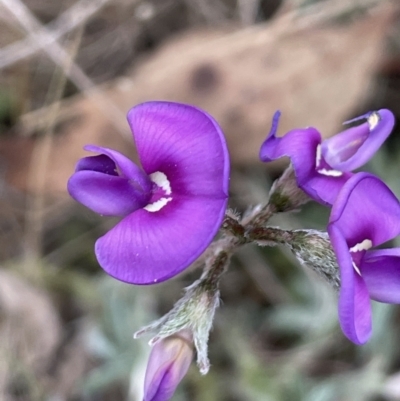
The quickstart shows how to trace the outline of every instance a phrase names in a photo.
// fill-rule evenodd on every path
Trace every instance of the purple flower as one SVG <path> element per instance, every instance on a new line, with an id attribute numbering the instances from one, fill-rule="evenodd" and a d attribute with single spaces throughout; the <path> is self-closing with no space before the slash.
<path id="1" fill-rule="evenodd" d="M 165 280 L 177 274 L 189 266 L 208 246 L 219 229 L 227 206 L 229 174 L 229 157 L 223 133 L 213 118 L 200 109 L 187 105 L 168 102 L 147 102 L 132 108 L 128 114 L 128 122 L 133 132 L 137 149 L 143 170 L 119 152 L 89 144 L 85 149 L 100 154 L 81 159 L 68 183 L 68 190 L 72 197 L 97 213 L 109 216 L 124 216 L 118 224 L 96 242 L 95 251 L 99 263 L 107 273 L 120 280 L 136 284 L 149 284 Z"/>
<path id="2" fill-rule="evenodd" d="M 161 340 L 153 346 L 149 360 L 146 372 L 144 390 L 144 401 L 167 401 L 172 397 L 178 385 L 187 372 L 192 361 L 193 357 L 193 345 L 186 332 L 181 333 Z"/>
<path id="3" fill-rule="evenodd" d="M 340 270 L 341 284 L 339 300 L 339 319 L 344 334 L 352 341 L 357 344 L 363 344 L 369 339 L 371 332 L 371 310 L 370 299 L 386 303 L 400 303 L 400 248 L 372 250 L 370 248 L 380 245 L 400 234 L 400 203 L 388 187 L 379 178 L 367 173 L 359 173 L 352 176 L 345 184 L 341 190 L 332 208 L 328 230 L 332 245 L 336 255 Z"/>
<path id="4" fill-rule="evenodd" d="M 297 182 L 300 188 L 316 201 L 328 205 L 332 205 L 341 187 L 352 175 L 351 171 L 360 167 L 370 159 L 389 135 L 394 125 L 394 115 L 388 110 L 382 109 L 378 111 L 371 112 L 350 121 L 351 122 L 366 119 L 367 121 L 355 127 L 350 128 L 328 139 L 322 141 L 321 134 L 314 128 L 294 129 L 282 137 L 276 137 L 280 112 L 275 113 L 271 130 L 268 136 L 262 145 L 260 151 L 260 159 L 265 162 L 275 160 L 284 156 L 289 157 L 295 171 Z"/>

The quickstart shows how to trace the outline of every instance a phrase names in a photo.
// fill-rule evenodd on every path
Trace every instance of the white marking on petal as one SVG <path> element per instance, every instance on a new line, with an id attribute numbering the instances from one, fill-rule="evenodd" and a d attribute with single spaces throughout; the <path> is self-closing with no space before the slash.
<path id="1" fill-rule="evenodd" d="M 357 252 L 370 249 L 372 246 L 373 245 L 371 240 L 367 239 L 366 239 L 361 242 L 362 243 L 357 243 L 356 245 L 351 248 L 350 247 L 350 252 Z"/>
<path id="2" fill-rule="evenodd" d="M 166 195 L 170 195 L 172 193 L 170 183 L 167 177 L 164 173 L 157 171 L 157 172 L 150 174 L 149 177 L 154 183 L 160 187 L 165 191 Z"/>
<path id="3" fill-rule="evenodd" d="M 332 170 L 325 169 L 321 169 L 317 171 L 319 172 L 319 173 L 326 176 L 339 177 L 344 174 L 342 173 L 344 172 L 336 170 L 332 169 Z"/>
<path id="4" fill-rule="evenodd" d="M 172 192 L 170 183 L 167 177 L 164 173 L 158 171 L 149 175 L 149 179 L 165 192 L 165 195 L 171 195 Z M 152 203 L 145 206 L 144 209 L 150 212 L 156 212 L 162 209 L 168 202 L 172 200 L 173 197 L 165 196 Z"/>
<path id="5" fill-rule="evenodd" d="M 355 263 L 353 262 L 352 264 L 355 271 L 361 276 L 361 273 L 359 269 Z"/>
<path id="6" fill-rule="evenodd" d="M 378 112 L 372 112 L 372 113 L 367 119 L 367 121 L 369 125 L 370 130 L 373 130 L 377 125 L 380 121 L 380 116 Z"/>
<path id="7" fill-rule="evenodd" d="M 321 158 L 321 145 L 319 144 L 316 149 L 316 167 L 318 168 L 319 164 L 320 166 Z"/>
<path id="8" fill-rule="evenodd" d="M 168 197 L 166 198 L 162 198 L 151 204 L 146 205 L 144 208 L 146 210 L 150 212 L 156 212 L 162 209 L 168 202 L 172 200 L 172 197 Z"/>
<path id="9" fill-rule="evenodd" d="M 316 167 L 318 172 L 323 175 L 328 176 L 338 177 L 342 175 L 344 173 L 342 172 L 337 170 L 331 169 L 331 170 L 323 168 L 322 169 L 318 169 L 319 166 L 321 162 L 322 156 L 321 149 L 321 145 L 319 144 L 316 149 Z"/>

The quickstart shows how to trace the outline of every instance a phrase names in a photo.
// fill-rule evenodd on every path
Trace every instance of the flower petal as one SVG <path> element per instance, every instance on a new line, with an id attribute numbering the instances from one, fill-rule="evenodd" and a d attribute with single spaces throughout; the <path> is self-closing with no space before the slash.
<path id="1" fill-rule="evenodd" d="M 101 155 L 85 157 L 79 160 L 75 168 L 75 172 L 88 170 L 95 171 L 110 175 L 118 176 L 117 168 L 115 162 L 106 155 L 100 154 Z"/>
<path id="2" fill-rule="evenodd" d="M 313 128 L 297 129 L 290 131 L 282 137 L 275 137 L 280 116 L 280 112 L 276 112 L 274 116 L 271 130 L 261 147 L 259 156 L 262 162 L 267 162 L 278 159 L 282 157 L 289 157 L 296 173 L 296 178 L 302 182 L 306 181 L 309 177 L 314 175 L 315 171 L 317 148 L 321 141 L 321 136 L 319 132 Z"/>
<path id="3" fill-rule="evenodd" d="M 360 266 L 360 270 L 368 289 L 371 298 L 379 302 L 392 303 L 400 303 L 400 248 L 396 248 L 392 249 L 386 249 L 366 252 L 366 253 Z"/>
<path id="4" fill-rule="evenodd" d="M 193 359 L 193 346 L 189 342 L 177 335 L 163 339 L 153 346 L 146 371 L 144 394 L 144 401 L 168 401 L 173 395 L 178 385 L 187 372 Z"/>
<path id="5" fill-rule="evenodd" d="M 363 280 L 357 272 L 353 268 L 351 255 L 346 240 L 341 231 L 335 224 L 329 224 L 328 229 L 329 235 L 337 258 L 340 270 L 341 284 L 339 299 L 339 319 L 341 327 L 345 335 L 352 341 L 357 344 L 363 344 L 368 341 L 371 334 L 371 308 L 368 290 Z"/>
<path id="6" fill-rule="evenodd" d="M 395 121 L 393 113 L 386 109 L 382 109 L 376 112 L 369 113 L 356 119 L 349 121 L 351 122 L 363 118 L 371 120 L 356 127 L 350 128 L 328 139 L 323 141 L 321 147 L 322 155 L 328 164 L 337 170 L 344 171 L 351 171 L 358 168 L 368 162 L 390 134 L 394 126 Z"/>
<path id="7" fill-rule="evenodd" d="M 124 177 L 105 174 L 100 172 L 87 170 L 88 171 L 79 171 L 73 174 L 70 178 L 67 185 L 68 191 L 73 198 L 87 207 L 99 214 L 109 216 L 125 216 L 134 211 L 142 207 L 146 206 L 151 196 L 150 192 L 145 193 L 136 185 L 132 185 L 131 181 Z"/>
<path id="8" fill-rule="evenodd" d="M 228 194 L 229 172 L 229 157 L 224 136 L 219 126 L 211 116 L 196 107 L 172 102 L 146 102 L 131 109 L 128 114 L 128 121 L 132 130 L 140 159 L 144 169 L 149 174 L 160 172 L 165 174 L 171 185 L 172 193 L 188 196 L 208 196 L 214 198 L 226 198 Z"/>
<path id="9" fill-rule="evenodd" d="M 275 160 L 285 156 L 290 158 L 296 175 L 297 182 L 300 188 L 316 201 L 326 205 L 332 205 L 337 196 L 338 192 L 351 175 L 350 173 L 344 173 L 339 176 L 334 176 L 318 172 L 316 168 L 317 158 L 317 149 L 321 141 L 321 135 L 315 128 L 296 129 L 289 132 L 282 137 L 276 137 L 277 128 L 280 116 L 280 112 L 276 112 L 273 118 L 272 126 L 267 138 L 262 145 L 260 151 L 260 159 L 265 162 Z"/>
<path id="10" fill-rule="evenodd" d="M 397 236 L 400 232 L 400 204 L 396 197 L 392 192 L 380 179 L 373 175 L 368 173 L 357 173 L 348 180 L 341 190 L 333 206 L 330 217 L 330 224 L 335 224 L 343 234 L 347 242 L 349 249 L 367 239 L 372 241 L 373 246 L 379 245 Z"/>
<path id="11" fill-rule="evenodd" d="M 153 185 L 148 176 L 144 172 L 141 168 L 128 158 L 119 152 L 111 149 L 94 145 L 87 145 L 83 148 L 88 151 L 99 153 L 111 159 L 115 164 L 122 176 L 127 178 L 135 184 L 140 186 L 144 192 L 151 191 Z M 80 162 L 78 162 L 78 166 L 80 166 Z"/>
<path id="12" fill-rule="evenodd" d="M 172 200 L 156 212 L 150 212 L 142 209 L 126 217 L 96 242 L 95 252 L 99 263 L 107 273 L 120 280 L 135 284 L 152 284 L 166 280 L 174 276 L 189 266 L 208 246 L 217 232 L 223 219 L 228 199 L 213 199 L 205 196 L 189 197 L 175 195 Z"/>
<path id="13" fill-rule="evenodd" d="M 353 174 L 351 173 L 344 173 L 340 176 L 326 176 L 319 173 L 315 173 L 302 181 L 298 180 L 298 184 L 301 189 L 305 192 L 312 198 L 318 202 L 322 204 L 331 206 L 335 201 L 339 193 L 343 186 L 347 181 Z"/>

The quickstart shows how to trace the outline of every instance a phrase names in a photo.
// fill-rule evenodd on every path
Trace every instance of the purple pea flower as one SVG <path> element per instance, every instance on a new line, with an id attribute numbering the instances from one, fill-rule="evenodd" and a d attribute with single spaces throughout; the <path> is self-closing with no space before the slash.
<path id="1" fill-rule="evenodd" d="M 144 395 L 144 401 L 168 401 L 173 395 L 178 385 L 187 372 L 193 359 L 194 354 L 192 341 L 186 332 L 182 332 L 178 334 L 161 340 L 154 345 L 151 352 L 145 376 Z"/>
<path id="2" fill-rule="evenodd" d="M 400 303 L 400 248 L 372 250 L 370 248 L 380 245 L 400 234 L 400 204 L 396 197 L 386 185 L 379 178 L 367 173 L 359 173 L 352 176 L 343 186 L 332 208 L 328 229 L 332 245 L 336 255 L 340 271 L 341 283 L 339 299 L 339 319 L 344 334 L 352 341 L 358 345 L 367 342 L 371 334 L 371 310 L 370 299 L 386 303 Z"/>
<path id="3" fill-rule="evenodd" d="M 73 198 L 99 214 L 110 216 L 124 216 L 118 224 L 96 242 L 95 251 L 99 263 L 106 272 L 119 280 L 135 284 L 151 284 L 169 279 L 188 267 L 208 246 L 219 229 L 227 206 L 229 174 L 229 157 L 223 133 L 213 118 L 200 109 L 187 105 L 168 102 L 147 102 L 132 108 L 128 114 L 128 121 L 132 131 L 143 170 L 119 152 L 106 148 L 90 145 L 84 149 L 100 155 L 81 158 L 68 183 L 68 191 Z"/>
<path id="4" fill-rule="evenodd" d="M 279 111 L 275 113 L 270 133 L 262 145 L 260 151 L 260 159 L 265 163 L 285 156 L 289 157 L 295 171 L 298 186 L 314 200 L 325 205 L 332 205 L 341 187 L 352 175 L 351 171 L 358 168 L 367 162 L 379 148 L 391 132 L 394 125 L 394 117 L 391 111 L 384 109 L 368 113 L 349 121 L 350 122 L 366 119 L 367 121 L 355 127 L 350 128 L 328 139 L 322 141 L 321 134 L 314 128 L 294 129 L 282 137 L 276 137 L 280 115 Z"/>

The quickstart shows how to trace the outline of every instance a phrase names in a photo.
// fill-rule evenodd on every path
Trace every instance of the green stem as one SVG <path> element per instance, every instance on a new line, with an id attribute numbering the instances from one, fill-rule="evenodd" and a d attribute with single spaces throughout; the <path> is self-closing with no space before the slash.
<path id="1" fill-rule="evenodd" d="M 250 227 L 246 232 L 246 237 L 251 241 L 264 241 L 288 245 L 292 242 L 293 238 L 293 232 L 273 227 Z"/>
<path id="2" fill-rule="evenodd" d="M 225 272 L 228 266 L 229 257 L 228 253 L 224 250 L 219 252 L 211 263 L 210 268 L 206 271 L 205 271 L 201 280 L 201 285 L 208 290 L 216 290 L 218 287 L 219 281 L 221 277 Z"/>

